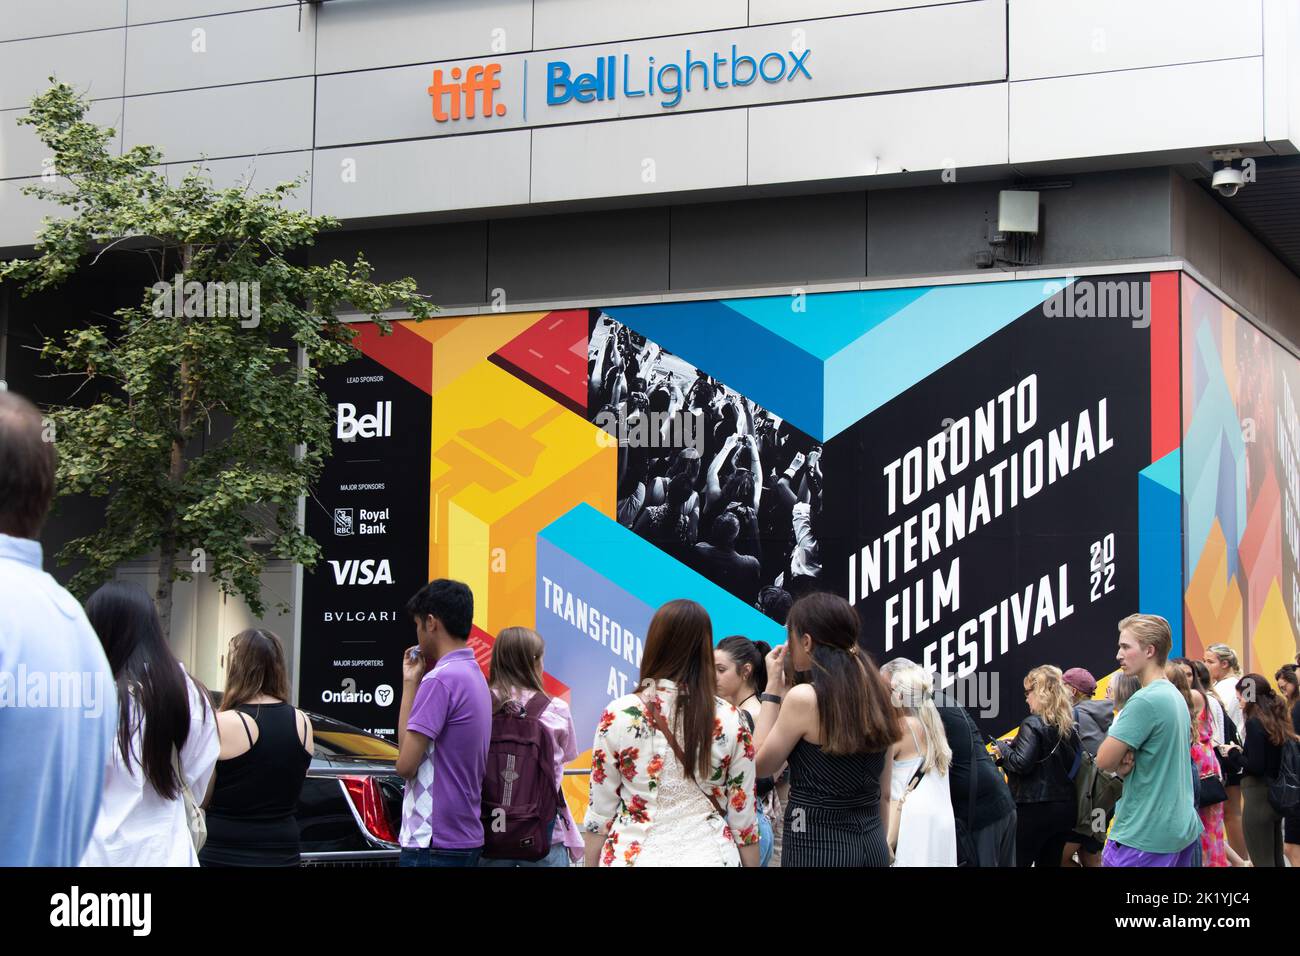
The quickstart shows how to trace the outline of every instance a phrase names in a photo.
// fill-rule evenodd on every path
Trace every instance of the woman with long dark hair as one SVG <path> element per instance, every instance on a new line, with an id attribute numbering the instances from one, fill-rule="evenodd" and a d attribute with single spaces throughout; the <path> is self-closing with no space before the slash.
<path id="1" fill-rule="evenodd" d="M 673 600 L 662 606 L 651 621 L 643 650 L 638 691 L 610 702 L 600 720 L 593 745 L 589 805 L 582 825 L 587 866 L 758 866 L 759 854 L 754 791 L 754 750 L 751 737 L 735 707 L 716 697 L 711 620 L 703 607 L 692 600 Z"/>
<path id="2" fill-rule="evenodd" d="M 1289 713 L 1293 731 L 1300 737 L 1300 678 L 1296 664 L 1289 663 L 1284 665 L 1275 672 L 1275 678 L 1281 696 Z M 1284 817 L 1284 856 L 1292 867 L 1300 867 L 1300 815 Z"/>
<path id="3" fill-rule="evenodd" d="M 493 643 L 488 685 L 492 695 L 494 712 L 512 707 L 516 715 L 523 714 L 539 693 L 548 700 L 537 718 L 551 737 L 556 790 L 562 787 L 564 766 L 578 756 L 575 732 L 570 709 L 567 703 L 558 697 L 547 695 L 543 687 L 545 643 L 540 634 L 529 628 L 515 626 L 501 630 Z M 561 799 L 553 830 L 550 854 L 537 862 L 506 859 L 480 858 L 479 867 L 562 867 L 581 859 L 583 844 L 566 802 Z"/>
<path id="4" fill-rule="evenodd" d="M 1269 783 L 1276 777 L 1280 769 L 1282 746 L 1296 736 L 1283 700 L 1262 675 L 1249 673 L 1237 681 L 1236 692 L 1246 722 L 1241 754 L 1244 772 L 1241 785 L 1243 799 L 1242 820 L 1249 857 L 1254 867 L 1284 867 L 1282 819 L 1273 808 L 1268 798 Z"/>
<path id="5" fill-rule="evenodd" d="M 772 650 L 766 642 L 755 642 L 739 634 L 722 639 L 714 648 L 714 657 L 718 696 L 737 708 L 748 730 L 753 734 L 760 709 L 759 693 L 767 687 L 767 677 L 765 657 Z M 758 777 L 755 788 L 760 838 L 760 866 L 767 867 L 774 851 L 773 816 L 775 782 L 772 777 Z"/>
<path id="6" fill-rule="evenodd" d="M 82 859 L 82 866 L 198 866 L 198 861 L 188 827 L 183 792 L 187 786 L 198 803 L 205 798 L 220 748 L 215 717 L 202 687 L 186 673 L 169 648 L 152 599 L 140 585 L 112 581 L 98 589 L 86 603 L 86 614 L 102 643 L 116 682 L 118 706 L 117 739 L 107 766 L 103 796 L 92 839 Z"/>
<path id="7" fill-rule="evenodd" d="M 768 682 L 755 734 L 758 750 L 757 773 L 769 776 L 789 762 L 791 786 L 784 816 L 781 867 L 822 866 L 853 867 L 889 865 L 889 809 L 890 771 L 894 748 L 903 735 L 899 715 L 890 702 L 889 691 L 870 657 L 858 647 L 859 617 L 845 599 L 817 591 L 794 603 L 787 618 L 787 644 L 772 651 L 767 660 Z M 808 673 L 808 678 L 787 689 L 786 659 L 795 674 Z"/>
<path id="8" fill-rule="evenodd" d="M 281 640 L 270 630 L 249 628 L 233 637 L 228 652 L 225 688 L 218 718 L 222 743 L 216 783 L 207 814 L 208 838 L 199 858 L 202 866 L 297 866 L 300 862 L 300 844 L 295 812 L 313 750 L 312 725 L 307 717 L 288 703 L 289 681 Z"/>

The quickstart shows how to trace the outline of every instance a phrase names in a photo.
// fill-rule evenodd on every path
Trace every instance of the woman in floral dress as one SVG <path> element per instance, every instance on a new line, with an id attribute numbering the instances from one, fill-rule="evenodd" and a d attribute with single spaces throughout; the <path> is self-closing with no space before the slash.
<path id="1" fill-rule="evenodd" d="M 1195 675 L 1189 675 L 1188 670 L 1173 661 L 1166 666 L 1166 677 L 1182 694 L 1187 703 L 1191 719 L 1190 725 L 1191 733 L 1190 751 L 1192 761 L 1202 779 L 1210 775 L 1221 776 L 1221 770 L 1214 746 L 1214 725 L 1204 692 L 1195 687 Z M 1201 837 L 1202 867 L 1224 867 L 1229 866 L 1224 823 L 1224 803 L 1219 803 L 1197 807 L 1203 827 Z"/>
<path id="2" fill-rule="evenodd" d="M 756 817 L 753 741 L 736 708 L 716 697 L 711 624 L 705 608 L 690 600 L 675 600 L 660 608 L 651 623 L 643 650 L 640 690 L 610 702 L 600 720 L 593 745 L 589 803 L 582 825 L 587 866 L 759 866 L 759 839 Z"/>
<path id="3" fill-rule="evenodd" d="M 1221 802 L 1197 809 L 1204 828 L 1201 836 L 1202 856 L 1202 865 L 1206 867 L 1229 867 L 1224 820 L 1224 804 Z M 1192 745 L 1192 755 L 1202 777 L 1210 774 L 1221 775 L 1220 765 L 1213 745 L 1213 722 L 1202 697 L 1202 706 L 1197 721 L 1197 742 Z"/>

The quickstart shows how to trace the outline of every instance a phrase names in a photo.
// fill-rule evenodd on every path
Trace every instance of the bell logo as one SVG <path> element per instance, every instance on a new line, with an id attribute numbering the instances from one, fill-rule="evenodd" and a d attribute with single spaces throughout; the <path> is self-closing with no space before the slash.
<path id="1" fill-rule="evenodd" d="M 331 565 L 337 585 L 353 585 L 394 584 L 388 560 L 363 559 L 335 560 L 331 559 L 327 562 Z"/>
<path id="2" fill-rule="evenodd" d="M 392 404 L 391 400 L 377 402 L 375 415 L 357 415 L 357 407 L 350 403 L 340 403 L 337 407 L 337 420 L 336 437 L 343 441 L 352 441 L 359 438 L 391 437 Z"/>
<path id="3" fill-rule="evenodd" d="M 502 87 L 498 77 L 501 67 L 498 62 L 485 65 L 472 65 L 463 71 L 459 66 L 450 69 L 450 81 L 445 81 L 443 69 L 433 69 L 432 84 L 426 89 L 432 100 L 432 117 L 438 123 L 461 119 L 463 102 L 463 114 L 467 119 L 479 116 L 478 107 L 481 98 L 481 115 L 485 117 L 503 116 L 508 112 L 504 103 L 493 103 L 493 93 Z"/>

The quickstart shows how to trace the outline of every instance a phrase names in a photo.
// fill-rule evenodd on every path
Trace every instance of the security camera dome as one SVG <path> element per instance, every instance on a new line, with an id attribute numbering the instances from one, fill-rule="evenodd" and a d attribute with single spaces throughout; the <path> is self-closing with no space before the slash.
<path id="1" fill-rule="evenodd" d="M 1215 171 L 1212 182 L 1213 186 L 1221 195 L 1229 198 L 1236 195 L 1244 183 L 1244 176 L 1242 170 L 1229 167 L 1225 167 Z"/>

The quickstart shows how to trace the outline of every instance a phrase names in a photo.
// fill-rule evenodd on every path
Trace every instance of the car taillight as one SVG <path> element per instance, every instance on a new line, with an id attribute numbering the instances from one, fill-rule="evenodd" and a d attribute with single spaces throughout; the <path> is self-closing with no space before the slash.
<path id="1" fill-rule="evenodd" d="M 342 776 L 340 779 L 367 831 L 375 838 L 392 843 L 398 842 L 398 837 L 393 828 L 385 809 L 385 804 L 378 778 L 371 776 Z"/>

